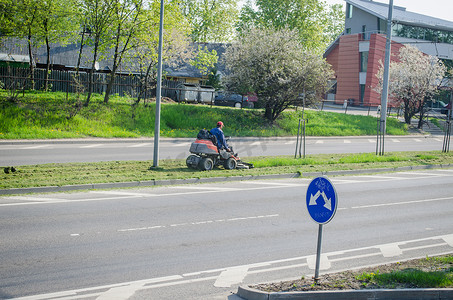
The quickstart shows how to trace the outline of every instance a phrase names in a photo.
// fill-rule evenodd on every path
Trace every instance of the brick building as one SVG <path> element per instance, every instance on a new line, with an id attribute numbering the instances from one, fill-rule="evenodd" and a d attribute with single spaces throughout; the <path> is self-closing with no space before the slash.
<path id="1" fill-rule="evenodd" d="M 370 0 L 346 0 L 346 8 L 345 31 L 325 50 L 324 57 L 332 65 L 335 72 L 335 81 L 331 83 L 333 87 L 327 96 L 327 100 L 333 100 L 340 105 L 344 100 L 351 99 L 350 104 L 364 106 L 376 106 L 380 104 L 380 95 L 374 89 L 378 82 L 376 75 L 380 66 L 380 61 L 384 62 L 388 11 L 388 5 Z M 438 57 L 443 60 L 453 60 L 453 22 L 443 20 L 407 11 L 402 7 L 394 6 L 393 11 L 391 53 L 392 51 L 392 60 L 395 60 L 400 48 L 407 44 L 413 45 L 426 54 Z"/>

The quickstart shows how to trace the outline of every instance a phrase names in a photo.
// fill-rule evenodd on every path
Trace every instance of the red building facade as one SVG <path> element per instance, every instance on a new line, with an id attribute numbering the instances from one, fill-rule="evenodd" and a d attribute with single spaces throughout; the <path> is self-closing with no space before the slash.
<path id="1" fill-rule="evenodd" d="M 351 99 L 349 104 L 365 106 L 378 106 L 381 100 L 380 95 L 375 89 L 379 82 L 377 75 L 380 68 L 384 61 L 385 54 L 386 36 L 379 34 L 371 34 L 368 40 L 364 40 L 362 34 L 353 34 L 349 35 L 343 35 L 339 38 L 326 57 L 327 62 L 331 64 L 335 72 L 337 82 L 335 99 L 335 103 L 341 104 L 346 100 Z M 403 45 L 392 41 L 391 50 L 391 61 L 397 60 L 399 50 Z"/>

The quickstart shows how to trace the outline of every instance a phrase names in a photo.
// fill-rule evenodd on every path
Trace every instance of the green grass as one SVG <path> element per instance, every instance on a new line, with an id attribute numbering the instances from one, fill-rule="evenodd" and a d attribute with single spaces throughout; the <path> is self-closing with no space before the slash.
<path id="1" fill-rule="evenodd" d="M 155 103 L 140 104 L 135 109 L 131 106 L 133 99 L 113 96 L 108 104 L 103 104 L 103 96 L 98 94 L 94 95 L 88 107 L 82 107 L 78 112 L 77 107 L 84 101 L 84 97 L 76 94 L 67 94 L 59 92 L 41 92 L 37 91 L 21 93 L 17 101 L 8 101 L 6 91 L 0 90 L 0 139 L 49 139 L 95 137 L 112 138 L 127 138 L 154 137 L 155 113 Z M 286 110 L 274 124 L 268 124 L 263 117 L 263 111 L 258 109 L 238 109 L 214 106 L 170 103 L 162 103 L 161 110 L 160 137 L 195 137 L 199 130 L 205 128 L 210 130 L 219 119 L 225 123 L 224 133 L 229 136 L 255 136 L 260 137 L 283 136 L 293 136 L 297 134 L 301 111 Z M 306 135 L 311 136 L 335 136 L 376 135 L 377 117 L 350 115 L 335 113 L 306 110 Z M 389 135 L 407 135 L 407 126 L 389 117 L 387 128 Z"/>
<path id="2" fill-rule="evenodd" d="M 242 157 L 243 160 L 254 164 L 255 168 L 249 169 L 226 170 L 220 167 L 210 171 L 200 171 L 187 168 L 185 164 L 185 159 L 175 160 L 161 160 L 157 169 L 149 169 L 153 161 L 119 161 L 88 163 L 74 163 L 15 166 L 17 172 L 0 173 L 0 189 L 87 184 L 158 180 L 238 176 L 276 174 L 300 173 L 303 177 L 305 173 L 347 170 L 369 169 L 438 164 L 446 165 L 453 164 L 453 152 L 445 153 L 437 151 L 429 152 L 400 152 L 388 153 L 383 156 L 377 156 L 373 154 L 329 154 L 309 155 L 304 159 L 295 159 L 289 156 L 271 157 Z"/>
<path id="3" fill-rule="evenodd" d="M 372 283 L 377 285 L 382 288 L 383 287 L 393 288 L 399 285 L 410 286 L 414 288 L 444 288 L 453 286 L 453 256 L 449 255 L 450 256 L 426 258 L 426 261 L 421 261 L 427 270 L 416 268 L 409 268 L 401 270 L 395 270 L 388 273 L 382 273 L 377 270 L 374 272 L 365 272 L 356 277 L 366 285 Z M 434 268 L 437 270 L 432 270 Z"/>

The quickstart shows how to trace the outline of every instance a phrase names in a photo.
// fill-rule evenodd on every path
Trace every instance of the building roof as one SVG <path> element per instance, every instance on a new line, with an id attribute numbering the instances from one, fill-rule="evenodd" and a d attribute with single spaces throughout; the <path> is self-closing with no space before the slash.
<path id="1" fill-rule="evenodd" d="M 453 30 L 453 22 L 448 21 L 441 19 L 428 16 L 408 11 L 403 7 L 397 6 L 393 6 L 393 10 L 392 17 L 394 21 L 398 22 L 417 26 L 433 28 L 434 29 Z M 348 3 L 382 19 L 387 20 L 388 16 L 388 9 L 389 5 L 384 3 L 377 2 L 370 0 L 344 0 Z"/>

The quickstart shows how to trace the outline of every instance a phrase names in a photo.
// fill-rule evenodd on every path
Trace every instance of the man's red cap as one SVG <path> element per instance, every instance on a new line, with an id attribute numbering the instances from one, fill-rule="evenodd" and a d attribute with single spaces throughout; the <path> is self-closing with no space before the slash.
<path id="1" fill-rule="evenodd" d="M 224 126 L 223 122 L 222 121 L 218 121 L 217 124 L 217 126 Z"/>

